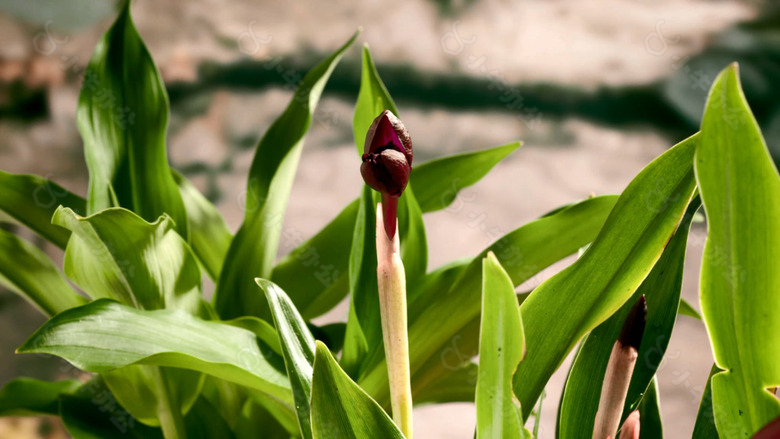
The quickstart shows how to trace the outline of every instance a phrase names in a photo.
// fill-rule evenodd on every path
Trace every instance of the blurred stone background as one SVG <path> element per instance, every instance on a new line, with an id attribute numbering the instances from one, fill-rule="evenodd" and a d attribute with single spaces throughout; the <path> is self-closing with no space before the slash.
<path id="1" fill-rule="evenodd" d="M 476 254 L 491 242 L 479 224 L 507 232 L 557 206 L 597 194 L 619 193 L 640 169 L 671 145 L 696 131 L 709 83 L 730 61 L 739 60 L 746 93 L 774 153 L 780 136 L 780 117 L 776 97 L 780 95 L 780 14 L 776 5 L 761 1 L 717 0 L 598 0 L 517 1 L 487 0 L 313 1 L 135 1 L 133 17 L 168 86 L 172 110 L 169 132 L 169 155 L 173 166 L 186 174 L 219 207 L 233 231 L 242 219 L 239 199 L 258 138 L 286 106 L 294 83 L 322 56 L 342 44 L 359 25 L 364 29 L 359 41 L 369 43 L 379 69 L 415 142 L 416 161 L 523 140 L 525 145 L 477 185 L 463 191 L 464 207 L 458 211 L 443 211 L 426 216 L 431 268 L 459 257 Z M 86 192 L 87 176 L 75 116 L 80 76 L 98 39 L 115 18 L 117 1 L 0 0 L 0 170 L 45 175 L 78 194 Z M 285 221 L 310 237 L 358 194 L 361 183 L 351 124 L 353 108 L 359 84 L 359 49 L 353 48 L 334 74 L 320 105 L 329 116 L 311 125 Z M 713 360 L 702 323 L 681 316 L 658 377 L 667 438 L 690 437 L 702 389 Z M 45 320 L 27 303 L 5 290 L 0 291 L 0 385 L 21 374 L 47 379 L 73 375 L 72 369 L 55 359 L 11 354 Z M 416 409 L 417 438 L 472 438 L 475 419 L 473 404 L 452 404 Z M 0 438 L 68 437 L 54 420 L 1 419 Z M 548 384 L 539 438 L 554 438 L 557 403 L 569 360 Z M 698 308 L 697 285 L 703 226 L 693 226 L 683 296 Z M 63 252 L 20 230 L 61 262 Z M 321 321 L 346 320 L 346 306 L 339 306 Z M 566 265 L 562 262 L 548 270 L 537 281 Z M 278 63 L 285 68 L 281 74 L 271 67 Z"/>

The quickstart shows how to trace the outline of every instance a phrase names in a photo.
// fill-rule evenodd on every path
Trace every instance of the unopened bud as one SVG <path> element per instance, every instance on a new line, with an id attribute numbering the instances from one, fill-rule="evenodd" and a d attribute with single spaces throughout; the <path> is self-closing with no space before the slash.
<path id="1" fill-rule="evenodd" d="M 411 139 L 402 122 L 390 110 L 384 110 L 373 122 L 367 133 L 361 167 L 361 174 L 367 185 L 385 195 L 399 197 L 407 185 L 411 171 L 411 165 L 413 156 Z"/>

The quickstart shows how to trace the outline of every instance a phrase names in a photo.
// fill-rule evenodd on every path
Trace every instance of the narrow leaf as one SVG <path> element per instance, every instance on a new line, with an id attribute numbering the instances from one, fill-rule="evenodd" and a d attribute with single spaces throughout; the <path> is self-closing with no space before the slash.
<path id="1" fill-rule="evenodd" d="M 577 341 L 600 324 L 621 307 L 631 296 L 653 267 L 678 224 L 693 194 L 695 183 L 693 176 L 692 162 L 696 141 L 695 136 L 680 143 L 655 160 L 639 173 L 623 192 L 595 240 L 575 263 L 541 284 L 521 306 L 529 355 L 520 365 L 515 376 L 515 393 L 521 402 L 526 417 L 548 380 Z"/>
<path id="2" fill-rule="evenodd" d="M 417 190 L 417 200 L 423 213 L 430 212 L 447 208 L 458 199 L 458 195 L 461 190 L 476 183 L 482 178 L 497 164 L 521 146 L 522 142 L 513 142 L 502 146 L 444 157 L 423 163 L 415 167 L 411 175 L 411 181 Z M 464 201 L 460 201 L 452 209 L 462 209 Z M 421 188 L 425 188 L 424 192 Z"/>
<path id="3" fill-rule="evenodd" d="M 695 169 L 708 220 L 708 235 L 702 262 L 700 289 L 701 308 L 711 341 L 716 364 L 723 372 L 712 376 L 712 391 L 715 422 L 721 437 L 748 437 L 780 414 L 780 401 L 766 390 L 780 383 L 780 314 L 770 311 L 780 309 L 780 273 L 775 262 L 780 259 L 780 179 L 758 126 L 747 104 L 739 82 L 736 64 L 720 73 L 713 84 L 703 117 L 700 143 L 696 150 Z"/>
<path id="4" fill-rule="evenodd" d="M 401 255 L 406 273 L 407 283 L 412 284 L 422 277 L 427 272 L 427 247 L 424 223 L 422 219 L 422 212 L 417 202 L 410 182 L 399 200 L 398 209 L 398 217 L 399 235 L 401 243 Z M 364 46 L 362 54 L 362 65 L 361 84 L 353 120 L 353 125 L 355 140 L 359 155 L 363 154 L 365 140 L 368 129 L 375 118 L 384 110 L 389 110 L 400 117 L 397 107 L 381 79 L 373 61 L 368 47 Z"/>
<path id="5" fill-rule="evenodd" d="M 371 437 L 393 439 L 391 438 L 403 439 L 403 435 L 380 406 L 354 382 L 341 369 L 324 344 L 317 341 L 313 375 L 311 404 L 313 437 L 317 439 L 335 438 L 346 439 L 361 439 Z"/>
<path id="6" fill-rule="evenodd" d="M 311 318 L 321 315 L 331 309 L 345 297 L 349 289 L 348 282 L 344 282 L 348 276 L 349 255 L 359 203 L 357 199 L 345 207 L 334 219 L 312 238 L 303 243 L 285 257 L 275 266 L 270 279 L 284 290 L 305 318 Z"/>
<path id="7" fill-rule="evenodd" d="M 42 381 L 35 379 L 22 377 L 11 380 L 0 390 L 0 416 L 22 416 L 59 415 L 59 409 L 58 405 L 60 395 L 72 393 L 82 385 L 78 380 L 65 380 L 52 382 Z"/>
<path id="8" fill-rule="evenodd" d="M 45 253 L 30 243 L 5 230 L 0 229 L 0 284 L 29 301 L 46 315 L 50 316 L 66 310 L 86 303 L 86 299 L 76 293 L 59 270 Z"/>
<path id="9" fill-rule="evenodd" d="M 303 145 L 304 136 L 311 124 L 313 114 L 323 90 L 332 72 L 345 52 L 358 36 L 357 31 L 343 46 L 314 68 L 303 78 L 292 100 L 285 111 L 271 126 L 259 142 L 249 173 L 246 195 L 244 222 L 231 243 L 214 297 L 216 308 L 222 318 L 226 319 L 249 315 L 267 317 L 267 304 L 258 293 L 253 278 L 270 278 L 277 253 L 284 214 Z"/>
<path id="10" fill-rule="evenodd" d="M 349 267 L 350 289 L 350 305 L 341 364 L 345 371 L 352 376 L 357 376 L 365 358 L 371 348 L 375 347 L 384 351 L 382 339 L 378 292 L 376 243 L 375 238 L 376 210 L 372 190 L 365 184 L 361 194 L 359 209 L 354 227 Z"/>
<path id="11" fill-rule="evenodd" d="M 31 175 L 12 174 L 0 171 L 0 210 L 6 213 L 15 219 L 57 246 L 64 249 L 71 232 L 51 224 L 51 218 L 56 209 L 61 205 L 68 207 L 80 214 L 86 214 L 86 202 L 83 198 L 68 191 L 47 178 Z"/>
<path id="12" fill-rule="evenodd" d="M 166 90 L 156 66 L 133 24 L 130 12 L 130 1 L 126 1 L 113 25 L 101 38 L 87 67 L 79 99 L 77 114 L 78 127 L 84 142 L 85 155 L 90 175 L 87 213 L 92 214 L 109 207 L 125 207 L 135 212 L 148 221 L 154 221 L 165 213 L 173 219 L 177 233 L 188 240 L 188 221 L 183 201 L 168 165 L 165 142 L 169 111 Z"/>
<path id="13" fill-rule="evenodd" d="M 190 229 L 192 249 L 212 280 L 217 280 L 233 237 L 228 229 L 224 219 L 214 205 L 207 199 L 183 176 L 174 171 L 174 177 L 176 181 L 186 209 Z"/>
<path id="14" fill-rule="evenodd" d="M 311 396 L 313 365 L 315 358 L 315 340 L 302 317 L 295 308 L 288 296 L 277 286 L 269 281 L 257 278 L 256 282 L 264 292 L 270 308 L 279 338 L 279 342 L 282 348 L 287 372 L 293 392 L 300 430 L 304 438 L 308 439 L 312 437 L 310 404 Z"/>
<path id="15" fill-rule="evenodd" d="M 663 439 L 663 430 L 660 406 L 660 396 L 657 389 L 657 378 L 653 377 L 640 403 L 637 408 L 640 413 L 640 439 Z"/>
<path id="16" fill-rule="evenodd" d="M 601 396 L 602 386 L 610 354 L 631 309 L 641 296 L 645 295 L 647 306 L 647 319 L 641 344 L 626 398 L 622 419 L 637 407 L 664 357 L 676 320 L 681 291 L 688 234 L 691 222 L 701 203 L 697 198 L 689 206 L 677 230 L 665 248 L 661 257 L 637 290 L 617 312 L 591 332 L 584 341 L 573 363 L 565 386 L 559 414 L 558 429 L 560 437 L 575 438 L 590 438 L 593 433 L 596 414 Z"/>
<path id="17" fill-rule="evenodd" d="M 692 439 L 717 439 L 720 437 L 715 424 L 715 417 L 713 408 L 711 380 L 713 375 L 717 374 L 721 370 L 714 364 L 707 380 L 698 411 L 692 435 Z"/>
<path id="18" fill-rule="evenodd" d="M 521 315 L 511 280 L 492 252 L 483 260 L 482 316 L 480 329 L 479 361 L 479 376 L 476 386 L 477 438 L 530 438 L 530 433 L 524 431 L 522 412 L 519 404 L 514 397 L 512 386 L 512 377 L 518 365 L 525 354 L 525 344 Z"/>

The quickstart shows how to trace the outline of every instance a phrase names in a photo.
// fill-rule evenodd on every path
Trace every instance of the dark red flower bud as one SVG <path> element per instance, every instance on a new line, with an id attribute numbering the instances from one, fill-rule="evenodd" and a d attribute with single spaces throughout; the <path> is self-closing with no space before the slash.
<path id="1" fill-rule="evenodd" d="M 646 323 L 647 308 L 645 296 L 643 294 L 631 309 L 626 319 L 622 328 L 618 339 L 623 346 L 631 346 L 637 351 L 639 350 L 643 336 Z"/>
<path id="2" fill-rule="evenodd" d="M 401 195 L 408 182 L 411 169 L 403 153 L 393 149 L 386 149 L 377 154 L 364 154 L 360 170 L 364 180 L 370 187 L 384 194 L 397 197 Z"/>
<path id="3" fill-rule="evenodd" d="M 413 155 L 411 139 L 402 122 L 388 110 L 384 110 L 373 122 L 367 133 L 361 167 L 361 173 L 366 183 L 374 189 L 384 194 L 399 197 L 408 183 Z"/>
<path id="4" fill-rule="evenodd" d="M 360 170 L 364 180 L 370 187 L 382 194 L 385 226 L 388 237 L 393 238 L 395 231 L 397 202 L 407 185 L 410 177 L 413 152 L 411 139 L 402 122 L 389 110 L 384 110 L 373 122 L 367 132 Z"/>

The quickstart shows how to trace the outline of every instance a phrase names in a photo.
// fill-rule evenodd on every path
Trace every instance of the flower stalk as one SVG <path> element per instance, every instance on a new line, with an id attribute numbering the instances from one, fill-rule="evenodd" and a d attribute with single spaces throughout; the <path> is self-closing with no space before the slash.
<path id="1" fill-rule="evenodd" d="M 638 357 L 638 353 L 645 327 L 647 309 L 644 294 L 629 313 L 622 328 L 618 339 L 613 346 L 604 378 L 600 400 L 594 426 L 593 439 L 601 439 L 614 438 L 618 429 L 632 374 Z M 631 421 L 636 423 L 635 430 L 639 430 L 638 412 L 635 419 Z"/>
<path id="2" fill-rule="evenodd" d="M 393 420 L 407 439 L 412 439 L 412 400 L 408 344 L 405 270 L 399 254 L 399 238 L 397 232 L 391 239 L 385 231 L 386 225 L 381 204 L 377 210 L 376 238 L 377 256 L 377 269 L 380 310 L 385 352 L 387 362 Z"/>
<path id="3" fill-rule="evenodd" d="M 407 439 L 412 439 L 412 395 L 411 390 L 408 339 L 405 271 L 401 260 L 397 221 L 397 213 L 399 198 L 408 184 L 413 156 L 411 139 L 402 122 L 390 110 L 385 110 L 374 120 L 367 133 L 360 171 L 365 182 L 373 189 L 381 193 L 382 201 L 378 204 L 376 218 L 377 277 L 382 329 L 390 389 L 392 414 L 395 423 Z"/>

